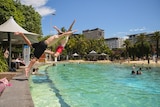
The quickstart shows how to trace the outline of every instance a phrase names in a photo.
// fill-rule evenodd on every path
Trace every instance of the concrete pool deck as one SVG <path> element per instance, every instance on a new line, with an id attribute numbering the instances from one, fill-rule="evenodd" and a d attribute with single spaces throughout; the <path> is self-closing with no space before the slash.
<path id="1" fill-rule="evenodd" d="M 0 96 L 0 107 L 34 107 L 34 105 L 30 91 L 29 81 L 28 78 L 26 78 L 24 70 L 25 67 L 22 67 L 21 65 L 20 69 L 18 69 L 15 73 L 16 75 L 9 81 L 11 84 L 11 86 L 7 86 L 4 90 L 2 94 Z M 37 67 L 41 66 L 45 64 L 52 64 L 53 62 L 52 60 L 51 62 L 43 63 L 45 62 L 38 63 L 40 62 L 36 62 L 34 66 L 32 67 Z"/>
<path id="2" fill-rule="evenodd" d="M 3 107 L 34 107 L 34 105 L 30 92 L 29 84 L 29 80 L 25 77 L 24 69 L 20 69 L 22 70 L 15 75 L 17 76 L 15 76 L 9 81 L 11 84 L 11 86 L 7 86 L 0 97 L 0 106 Z"/>

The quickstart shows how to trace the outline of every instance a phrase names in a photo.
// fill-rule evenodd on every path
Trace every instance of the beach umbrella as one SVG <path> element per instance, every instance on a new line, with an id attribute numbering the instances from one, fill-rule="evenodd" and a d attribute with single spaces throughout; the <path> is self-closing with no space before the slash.
<path id="1" fill-rule="evenodd" d="M 90 51 L 88 55 L 87 53 L 87 57 L 91 60 L 97 60 L 97 59 L 99 55 L 96 51 L 92 50 L 91 53 Z"/>
<path id="2" fill-rule="evenodd" d="M 11 67 L 11 46 L 12 42 L 14 44 L 24 44 L 24 42 L 23 38 L 19 37 L 20 36 L 16 36 L 15 37 L 14 32 L 21 32 L 25 34 L 32 43 L 35 42 L 39 41 L 37 40 L 38 34 L 33 33 L 29 32 L 21 27 L 22 26 L 19 26 L 13 18 L 12 15 L 7 21 L 0 25 L 0 41 L 1 43 L 6 41 L 8 42 L 9 52 L 10 52 L 9 57 L 9 67 Z"/>
<path id="3" fill-rule="evenodd" d="M 88 55 L 91 56 L 98 56 L 99 55 L 96 51 L 92 50 L 91 53 L 90 51 Z"/>
<path id="4" fill-rule="evenodd" d="M 108 54 L 102 53 L 99 55 L 106 56 Z"/>
<path id="5" fill-rule="evenodd" d="M 76 53 L 74 53 L 73 56 L 80 56 Z"/>
<path id="6" fill-rule="evenodd" d="M 88 54 L 97 54 L 97 52 L 93 50 Z"/>

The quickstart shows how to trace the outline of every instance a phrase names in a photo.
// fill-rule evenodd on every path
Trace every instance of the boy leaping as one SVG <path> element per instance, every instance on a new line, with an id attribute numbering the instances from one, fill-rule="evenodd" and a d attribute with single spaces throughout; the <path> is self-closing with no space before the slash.
<path id="1" fill-rule="evenodd" d="M 26 36 L 21 32 L 15 32 L 14 35 L 18 35 L 22 37 L 27 44 L 31 47 L 34 48 L 34 57 L 31 61 L 27 68 L 25 68 L 26 77 L 28 77 L 28 73 L 32 67 L 35 63 L 40 57 L 44 52 L 49 45 L 53 43 L 51 42 L 54 42 L 54 40 L 61 37 L 62 36 L 69 36 L 75 32 L 77 31 L 66 31 L 68 32 L 64 32 L 58 35 L 55 35 L 50 37 L 44 41 L 41 41 L 37 43 L 33 43 L 33 45 Z"/>
<path id="2" fill-rule="evenodd" d="M 54 56 L 54 57 L 58 57 L 62 52 L 64 49 L 64 48 L 68 41 L 69 37 L 69 36 L 70 35 L 66 36 L 62 39 L 58 42 L 60 42 L 57 48 L 56 47 L 56 52 L 53 52 L 49 50 L 45 50 L 45 53 L 48 53 Z M 58 28 L 55 26 L 54 25 L 54 29 L 56 29 L 58 33 L 58 34 L 62 34 L 65 32 L 63 32 Z M 68 31 L 72 31 L 71 30 L 75 22 L 75 19 L 70 26 L 68 30 Z"/>

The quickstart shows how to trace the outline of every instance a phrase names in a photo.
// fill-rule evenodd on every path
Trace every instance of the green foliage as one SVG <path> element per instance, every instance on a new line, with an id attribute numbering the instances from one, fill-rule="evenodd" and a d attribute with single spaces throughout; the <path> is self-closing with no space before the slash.
<path id="1" fill-rule="evenodd" d="M 110 55 L 111 51 L 110 50 L 105 43 L 104 39 L 96 40 L 95 39 L 91 40 L 85 38 L 84 35 L 73 35 L 75 36 L 71 36 L 65 48 L 66 49 L 68 54 L 70 55 L 74 53 L 77 53 L 81 55 L 82 56 L 86 55 L 87 54 L 91 51 L 94 50 L 98 53 L 104 53 L 108 54 L 109 53 Z"/>
<path id="2" fill-rule="evenodd" d="M 0 66 L 1 64 L 0 68 L 0 72 L 3 72 L 8 71 L 8 66 L 7 62 L 4 57 L 2 51 L 0 51 Z"/>
<path id="3" fill-rule="evenodd" d="M 11 17 L 9 16 L 13 16 L 16 22 L 25 29 L 30 32 L 36 33 L 38 34 L 42 34 L 41 21 L 41 16 L 36 12 L 32 6 L 29 6 L 23 5 L 18 1 L 20 0 L 1 0 L 0 5 L 0 17 L 1 21 L 0 19 L 0 24 L 4 23 L 6 21 Z"/>
<path id="4" fill-rule="evenodd" d="M 129 56 L 129 51 L 131 47 L 131 43 L 127 38 L 124 42 L 123 46 L 127 47 L 126 48 L 125 56 L 128 58 Z"/>
<path id="5" fill-rule="evenodd" d="M 137 42 L 135 45 L 135 49 L 136 55 L 137 57 L 142 58 L 145 56 L 149 57 L 148 56 L 149 52 L 150 54 L 151 49 L 150 48 L 150 44 L 148 42 L 144 42 L 142 46 L 141 42 Z"/>
<path id="6" fill-rule="evenodd" d="M 25 23 L 23 27 L 29 31 L 32 32 L 40 34 L 42 34 L 41 27 L 41 16 L 36 12 L 32 6 L 27 6 L 23 5 L 23 7 L 19 10 L 23 11 L 23 15 L 25 16 L 25 20 L 24 23 Z"/>
<path id="7" fill-rule="evenodd" d="M 153 43 L 156 43 L 151 45 L 155 45 L 156 49 L 156 53 L 154 52 L 152 53 L 157 54 L 157 59 L 159 56 L 159 51 L 160 53 L 159 48 L 160 36 L 160 32 L 157 31 L 153 34 L 155 35 L 151 37 L 151 41 L 152 39 Z"/>
<path id="8" fill-rule="evenodd" d="M 15 12 L 16 12 L 16 8 L 14 4 L 13 0 L 1 0 L 0 5 L 0 10 L 1 14 L 0 12 L 0 17 L 1 21 L 0 19 L 0 24 L 4 23 L 5 21 L 9 19 L 10 16 L 14 16 Z"/>
<path id="9" fill-rule="evenodd" d="M 128 39 L 124 41 L 124 46 L 126 47 L 125 52 L 126 50 L 126 54 L 128 57 L 132 57 L 134 61 L 135 56 L 136 57 L 141 58 L 143 58 L 145 55 L 147 59 L 149 55 L 157 54 L 157 58 L 159 54 L 159 43 L 160 37 L 159 32 L 155 32 L 153 36 L 149 36 L 149 37 L 147 36 L 143 33 L 136 37 L 137 40 L 135 44 L 131 44 L 129 40 Z"/>

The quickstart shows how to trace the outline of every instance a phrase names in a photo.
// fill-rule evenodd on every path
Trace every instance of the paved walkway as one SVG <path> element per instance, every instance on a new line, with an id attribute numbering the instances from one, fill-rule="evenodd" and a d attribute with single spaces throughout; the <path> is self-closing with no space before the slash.
<path id="1" fill-rule="evenodd" d="M 27 78 L 26 78 L 24 73 L 23 72 L 19 72 L 16 76 L 11 79 L 13 80 L 10 80 L 10 82 L 12 85 L 8 87 L 6 87 L 4 91 L 0 97 L 0 107 L 34 107 L 33 101 L 31 96 L 29 86 L 29 82 Z"/>

